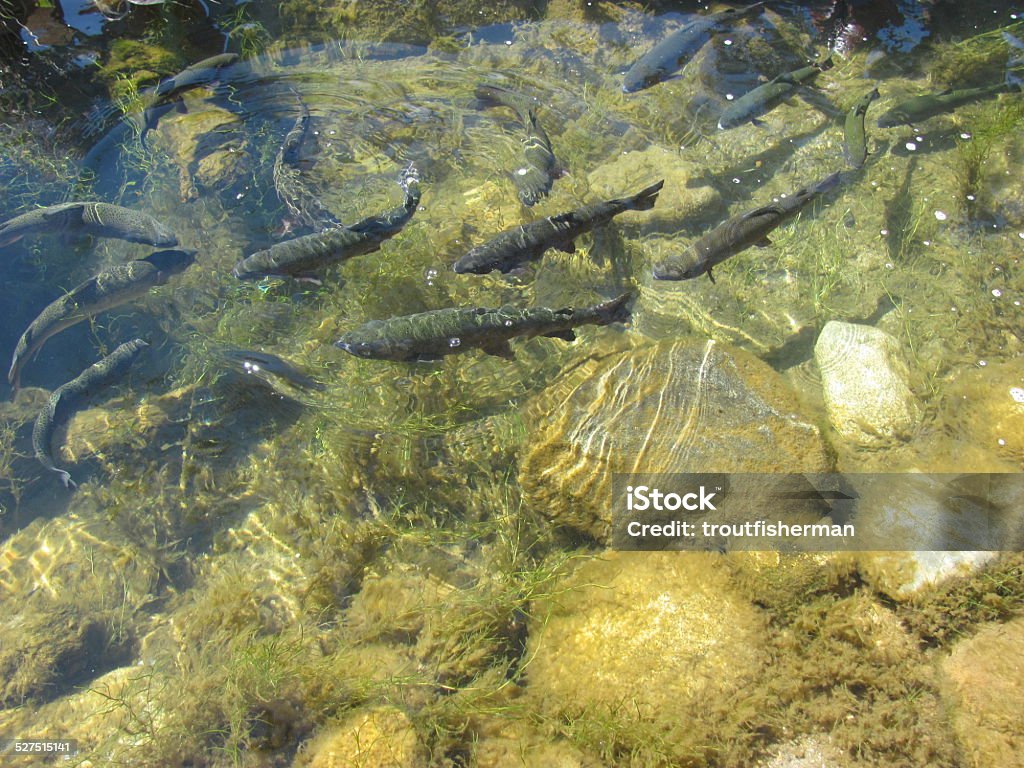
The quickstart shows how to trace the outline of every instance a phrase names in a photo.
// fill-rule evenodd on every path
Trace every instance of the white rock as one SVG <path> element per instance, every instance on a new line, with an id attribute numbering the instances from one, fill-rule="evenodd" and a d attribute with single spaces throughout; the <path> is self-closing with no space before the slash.
<path id="1" fill-rule="evenodd" d="M 831 423 L 841 436 L 862 446 L 873 447 L 910 437 L 920 420 L 921 412 L 908 385 L 909 373 L 898 341 L 886 332 L 870 326 L 831 321 L 823 328 L 815 347 L 815 358 L 821 374 L 824 398 Z"/>

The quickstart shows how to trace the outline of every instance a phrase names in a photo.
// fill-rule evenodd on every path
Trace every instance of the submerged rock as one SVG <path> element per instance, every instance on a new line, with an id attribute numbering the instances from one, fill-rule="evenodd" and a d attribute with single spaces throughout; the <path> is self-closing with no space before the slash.
<path id="1" fill-rule="evenodd" d="M 219 193 L 230 194 L 243 183 L 250 164 L 250 156 L 241 131 L 242 121 L 238 115 L 222 108 L 189 102 L 195 110 L 185 114 L 167 115 L 161 119 L 156 132 L 160 142 L 179 168 L 181 200 L 191 200 L 198 197 L 200 189 L 215 190 Z"/>
<path id="2" fill-rule="evenodd" d="M 954 426 L 959 435 L 991 452 L 1024 468 L 1024 362 L 1018 358 L 1007 362 L 971 370 L 959 376 L 947 394 L 942 421 Z"/>
<path id="3" fill-rule="evenodd" d="M 526 422 L 533 434 L 521 463 L 520 481 L 529 502 L 559 525 L 577 530 L 605 542 L 609 533 L 613 473 L 676 472 L 827 472 L 830 466 L 818 428 L 800 419 L 797 402 L 779 374 L 751 355 L 713 341 L 697 344 L 680 341 L 667 341 L 605 358 L 587 361 L 566 373 L 527 407 Z"/>
<path id="4" fill-rule="evenodd" d="M 370 709 L 354 711 L 340 723 L 323 731 L 293 763 L 294 768 L 425 768 L 428 763 L 426 750 L 407 716 L 396 707 L 384 706 Z"/>
<path id="5" fill-rule="evenodd" d="M 989 625 L 976 635 L 957 644 L 942 666 L 947 701 L 951 709 L 954 729 L 964 751 L 965 765 L 1024 766 L 1024 734 L 1020 714 L 1024 705 L 1024 666 L 1020 661 L 1020 649 L 1024 641 L 1024 619 L 1019 618 L 1006 624 Z"/>
<path id="6" fill-rule="evenodd" d="M 649 747 L 628 740 L 643 741 L 646 725 L 674 752 L 676 760 L 687 754 L 689 765 L 706 746 L 711 731 L 723 726 L 720 705 L 738 690 L 751 685 L 767 661 L 765 619 L 731 584 L 720 556 L 700 553 L 612 553 L 582 565 L 563 587 L 553 590 L 548 616 L 540 605 L 534 612 L 540 625 L 530 632 L 527 673 L 528 697 L 548 716 L 574 723 L 580 717 L 608 723 L 608 729 L 626 740 L 625 749 Z"/>
<path id="7" fill-rule="evenodd" d="M 832 424 L 841 436 L 862 446 L 873 447 L 910 438 L 920 420 L 920 410 L 908 384 L 909 372 L 898 341 L 886 332 L 870 326 L 831 321 L 823 329 L 815 346 L 815 359 L 821 374 L 825 404 Z"/>
<path id="8" fill-rule="evenodd" d="M 624 153 L 609 163 L 601 165 L 588 175 L 592 196 L 603 200 L 626 196 L 659 179 L 664 179 L 665 183 L 655 207 L 649 211 L 628 211 L 616 217 L 620 223 L 638 225 L 642 232 L 676 232 L 682 227 L 719 210 L 722 204 L 721 194 L 709 184 L 692 187 L 688 186 L 688 181 L 699 175 L 702 169 L 695 164 L 682 160 L 679 154 L 663 148 L 653 146 L 642 151 Z"/>

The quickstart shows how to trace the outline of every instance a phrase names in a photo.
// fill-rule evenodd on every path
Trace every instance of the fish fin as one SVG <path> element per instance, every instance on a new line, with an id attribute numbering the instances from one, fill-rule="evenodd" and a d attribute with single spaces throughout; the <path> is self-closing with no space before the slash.
<path id="1" fill-rule="evenodd" d="M 557 249 L 565 253 L 570 254 L 575 253 L 576 249 L 574 241 L 571 240 L 567 242 L 559 245 Z"/>
<path id="2" fill-rule="evenodd" d="M 79 211 L 84 207 L 85 203 L 81 203 L 68 206 L 59 206 L 58 210 L 42 211 L 42 218 L 45 220 L 52 220 L 67 216 L 69 212 L 74 210 Z"/>
<path id="3" fill-rule="evenodd" d="M 712 268 L 709 267 L 706 273 L 712 284 L 716 284 L 716 282 L 713 276 L 712 272 Z"/>
<path id="4" fill-rule="evenodd" d="M 482 347 L 483 351 L 488 354 L 509 360 L 514 360 L 516 355 L 509 344 L 508 340 L 496 340 Z"/>
<path id="5" fill-rule="evenodd" d="M 765 236 L 755 243 L 755 246 L 762 248 L 771 246 L 772 242 L 768 236 Z"/>
<path id="6" fill-rule="evenodd" d="M 757 118 L 751 118 L 750 122 L 755 126 L 759 128 L 763 128 L 767 125 L 763 121 Z"/>
<path id="7" fill-rule="evenodd" d="M 16 242 L 21 239 L 25 235 L 21 234 L 14 234 L 16 235 L 9 236 L 3 239 L 0 239 L 0 247 L 5 247 Z"/>
<path id="8" fill-rule="evenodd" d="M 323 285 L 322 279 L 313 274 L 304 273 L 290 276 L 299 282 L 307 282 L 319 287 Z"/>
<path id="9" fill-rule="evenodd" d="M 550 338 L 556 338 L 571 342 L 576 340 L 576 335 L 572 329 L 562 330 L 544 334 L 544 336 Z"/>

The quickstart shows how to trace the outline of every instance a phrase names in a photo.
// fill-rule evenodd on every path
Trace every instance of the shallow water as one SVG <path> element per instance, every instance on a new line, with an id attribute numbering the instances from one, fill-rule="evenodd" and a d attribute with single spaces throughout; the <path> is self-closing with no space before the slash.
<path id="1" fill-rule="evenodd" d="M 55 335 L 25 367 L 22 392 L 0 407 L 1 618 L 12 629 L 1 659 L 0 738 L 77 738 L 81 759 L 136 764 L 285 765 L 353 710 L 396 706 L 418 745 L 398 765 L 545 765 L 562 748 L 580 765 L 739 765 L 780 752 L 782 743 L 829 734 L 836 764 L 956 764 L 968 745 L 941 709 L 922 627 L 953 598 L 944 592 L 896 609 L 887 581 L 864 561 L 767 567 L 723 555 L 687 569 L 714 575 L 692 595 L 664 593 L 686 622 L 709 621 L 676 637 L 701 683 L 684 685 L 729 711 L 743 685 L 784 687 L 757 649 L 716 687 L 715 634 L 704 594 L 719 594 L 753 644 L 768 643 L 786 676 L 801 667 L 790 629 L 822 626 L 820 651 L 869 676 L 875 704 L 853 703 L 864 732 L 816 721 L 810 692 L 799 707 L 758 702 L 764 721 L 680 706 L 697 736 L 663 732 L 670 688 L 624 717 L 603 693 L 575 712 L 575 694 L 530 678 L 530 658 L 552 679 L 560 675 L 559 649 L 542 646 L 548 611 L 566 620 L 558 595 L 602 580 L 594 560 L 582 580 L 568 575 L 607 546 L 602 525 L 576 516 L 580 508 L 610 507 L 611 472 L 1019 472 L 1024 464 L 1021 347 L 1024 233 L 1020 94 L 1007 93 L 910 126 L 878 129 L 876 118 L 909 95 L 998 82 L 1016 54 L 998 30 L 1023 31 L 1013 12 L 1000 10 L 981 28 L 954 27 L 940 5 L 929 28 L 906 3 L 902 22 L 861 18 L 865 42 L 848 33 L 835 45 L 834 66 L 756 123 L 719 131 L 718 116 L 735 97 L 818 56 L 829 40 L 821 9 L 773 8 L 711 38 L 677 78 L 625 95 L 621 76 L 638 54 L 691 18 L 689 9 L 551 8 L 533 20 L 472 26 L 453 17 L 418 28 L 406 17 L 386 18 L 377 43 L 337 5 L 317 29 L 297 2 L 279 19 L 243 5 L 183 19 L 164 9 L 130 7 L 123 27 L 102 26 L 105 36 L 147 27 L 160 48 L 182 27 L 244 54 L 138 138 L 143 100 L 110 76 L 99 82 L 116 93 L 4 127 L 2 218 L 67 200 L 105 200 L 152 214 L 199 254 L 196 265 L 143 297 Z M 332 346 L 341 334 L 371 320 L 454 306 L 583 306 L 635 292 L 630 323 L 577 328 L 578 339 L 512 339 L 512 361 L 473 349 L 430 364 L 363 360 Z M 829 320 L 876 327 L 895 340 L 911 426 L 896 433 L 844 432 L 815 358 L 815 342 Z M 413 165 L 423 199 L 411 221 L 377 251 L 319 271 L 320 285 L 285 278 L 239 281 L 230 272 L 245 255 L 314 230 L 291 213 L 278 192 L 349 225 L 402 204 L 401 174 Z M 45 305 L 98 271 L 154 250 L 117 240 L 49 234 L 6 245 L 2 349 L 10 349 Z M 452 263 L 502 229 L 643 189 L 663 177 L 666 185 L 653 211 L 627 213 L 517 274 L 455 275 Z M 655 281 L 650 269 L 732 215 L 771 203 L 842 169 L 842 184 L 770 234 L 771 246 L 750 248 L 714 267 L 715 280 Z M 71 494 L 32 458 L 31 425 L 49 393 L 128 338 L 152 345 L 129 375 L 58 429 L 53 456 L 80 484 Z M 479 82 L 508 86 L 529 98 L 564 173 L 535 208 L 521 206 L 510 173 L 521 166 L 524 129 L 512 109 L 481 105 L 472 94 Z M 740 381 L 712 394 L 698 365 L 692 399 L 682 394 L 692 373 L 650 361 L 652 343 L 670 355 L 711 342 L 739 361 Z M 844 113 L 876 84 L 883 95 L 867 112 L 868 162 L 858 171 L 843 164 Z M 932 754 L 903 747 L 881 712 L 899 699 L 910 737 L 939 732 Z M 305 106 L 309 133 L 281 179 L 274 159 Z M 843 645 L 845 621 L 891 650 L 888 661 Z M 878 667 L 906 663 L 908 686 L 926 692 L 909 703 Z M 293 367 L 254 373 L 239 349 L 277 355 Z M 727 432 L 709 402 L 762 426 Z M 500 762 L 501 738 L 545 759 Z M 602 668 L 600 687 L 630 693 L 622 671 Z M 1008 565 L 1000 598 L 1019 600 L 1018 565 Z M 92 37 L 65 54 L 113 56 Z M 635 620 L 621 604 L 596 635 Z M 719 428 L 737 442 L 694 453 Z M 578 612 L 606 610 L 601 596 L 571 600 Z M 754 432 L 778 441 L 775 450 L 755 446 Z M 45 641 L 53 633 L 68 635 L 66 649 Z M 610 455 L 625 444 L 641 458 Z M 968 626 L 994 618 L 969 611 Z"/>

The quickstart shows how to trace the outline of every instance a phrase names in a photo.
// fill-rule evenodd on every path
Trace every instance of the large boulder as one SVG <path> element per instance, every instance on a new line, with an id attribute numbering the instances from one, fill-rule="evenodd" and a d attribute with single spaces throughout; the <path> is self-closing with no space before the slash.
<path id="1" fill-rule="evenodd" d="M 623 352 L 606 358 L 588 360 L 566 373 L 527 407 L 526 420 L 532 434 L 521 463 L 520 480 L 528 501 L 558 524 L 584 533 L 600 541 L 609 540 L 613 473 L 827 472 L 830 466 L 819 430 L 799 416 L 799 405 L 779 374 L 754 356 L 713 341 L 696 344 L 673 340 Z"/>

